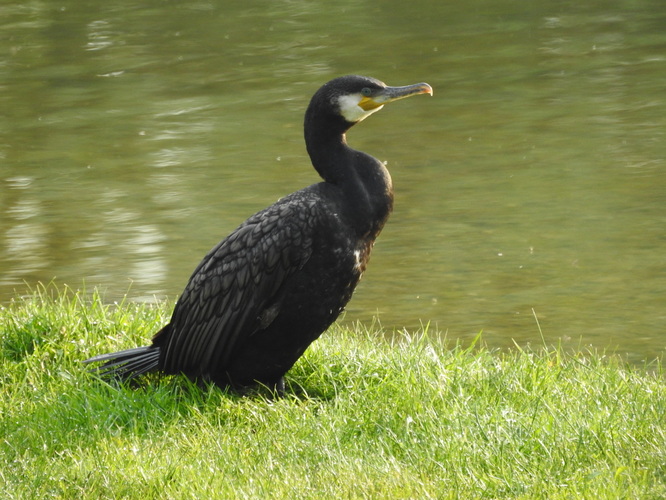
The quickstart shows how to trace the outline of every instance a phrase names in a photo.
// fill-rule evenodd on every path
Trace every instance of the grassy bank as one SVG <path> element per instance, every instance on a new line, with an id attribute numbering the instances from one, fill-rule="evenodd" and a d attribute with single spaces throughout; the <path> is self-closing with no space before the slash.
<path id="1" fill-rule="evenodd" d="M 595 353 L 564 353 L 559 350 L 497 352 L 480 347 L 466 350 L 419 333 L 401 336 L 391 343 L 381 340 L 381 332 L 335 327 L 316 342 L 289 374 L 289 395 L 276 401 L 260 395 L 241 397 L 212 388 L 197 388 L 181 377 L 157 378 L 138 388 L 111 386 L 86 373 L 80 361 L 94 354 L 144 344 L 166 319 L 168 306 L 106 305 L 96 296 L 84 301 L 79 294 L 42 294 L 34 299 L 17 301 L 0 310 L 0 496 L 19 499 L 36 498 L 171 498 L 415 498 L 633 499 L 666 497 L 666 391 L 660 366 L 647 371 Z"/>

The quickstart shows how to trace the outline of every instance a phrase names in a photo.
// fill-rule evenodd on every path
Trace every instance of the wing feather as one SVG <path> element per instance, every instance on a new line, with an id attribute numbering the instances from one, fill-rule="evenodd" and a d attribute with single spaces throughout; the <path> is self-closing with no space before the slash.
<path id="1" fill-rule="evenodd" d="M 196 268 L 175 308 L 170 324 L 169 337 L 165 339 L 163 365 L 168 372 L 183 372 L 195 374 L 204 374 L 227 364 L 232 357 L 237 340 L 267 326 L 266 321 L 274 319 L 279 313 L 280 293 L 289 277 L 303 267 L 310 257 L 312 249 L 312 236 L 317 214 L 315 203 L 300 199 L 292 200 L 285 199 L 251 217 L 212 250 Z"/>

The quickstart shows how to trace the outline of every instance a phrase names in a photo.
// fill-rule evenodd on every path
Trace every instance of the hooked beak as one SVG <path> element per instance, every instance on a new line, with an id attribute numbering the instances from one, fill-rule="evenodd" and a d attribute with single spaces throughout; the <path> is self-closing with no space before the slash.
<path id="1" fill-rule="evenodd" d="M 358 105 L 363 109 L 367 111 L 373 110 L 382 106 L 387 103 L 406 98 L 414 95 L 425 94 L 433 95 L 433 89 L 428 83 L 418 83 L 412 85 L 397 87 L 386 87 L 380 91 L 371 96 L 363 97 Z"/>

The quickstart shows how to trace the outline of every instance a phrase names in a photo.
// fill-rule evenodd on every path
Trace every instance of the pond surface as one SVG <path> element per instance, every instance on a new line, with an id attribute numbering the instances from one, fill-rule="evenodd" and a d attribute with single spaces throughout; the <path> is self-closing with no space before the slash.
<path id="1" fill-rule="evenodd" d="M 298 1 L 91 2 L 78 0 L 42 1 L 5 1 L 0 10 L 0 305 L 39 282 L 101 288 L 110 302 L 126 294 L 133 300 L 175 299 L 202 255 L 246 217 L 288 193 L 318 180 L 303 147 L 302 115 L 313 92 L 328 79 L 347 73 L 367 74 L 395 86 L 424 81 L 434 86 L 435 97 L 420 96 L 388 106 L 349 132 L 350 144 L 389 163 L 396 191 L 395 210 L 379 240 L 368 270 L 343 320 L 370 323 L 375 316 L 389 330 L 429 323 L 452 339 L 470 340 L 482 329 L 484 342 L 499 347 L 542 343 L 539 324 L 547 343 L 608 349 L 638 361 L 662 355 L 666 343 L 666 13 L 662 0 L 568 2 L 458 1 L 339 1 L 332 5 Z"/>

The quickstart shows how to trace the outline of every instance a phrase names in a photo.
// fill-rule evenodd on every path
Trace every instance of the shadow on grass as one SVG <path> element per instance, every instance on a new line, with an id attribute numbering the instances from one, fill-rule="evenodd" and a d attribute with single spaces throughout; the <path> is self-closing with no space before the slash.
<path id="1" fill-rule="evenodd" d="M 54 414 L 80 414 L 77 418 L 84 418 L 83 427 L 108 429 L 112 433 L 150 433 L 157 429 L 171 426 L 191 417 L 210 416 L 219 425 L 224 426 L 232 420 L 243 419 L 243 411 L 249 407 L 254 411 L 259 407 L 272 405 L 280 401 L 294 401 L 300 404 L 309 402 L 321 404 L 334 400 L 337 395 L 334 386 L 322 388 L 314 384 L 315 375 L 300 369 L 297 377 L 287 378 L 285 392 L 280 395 L 268 388 L 260 386 L 240 392 L 228 388 L 223 389 L 210 382 L 200 380 L 194 381 L 183 375 L 173 375 L 151 374 L 125 382 L 114 380 L 106 381 L 90 373 L 78 390 L 63 394 L 50 412 Z"/>

